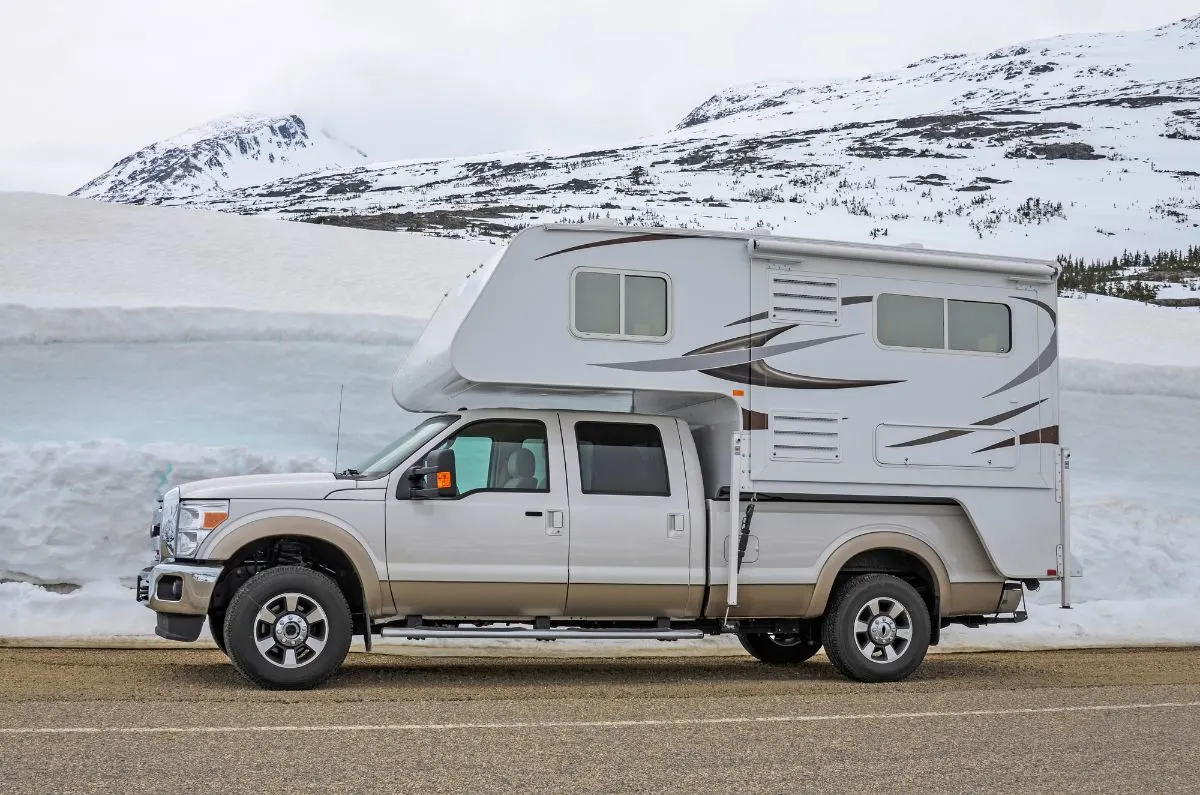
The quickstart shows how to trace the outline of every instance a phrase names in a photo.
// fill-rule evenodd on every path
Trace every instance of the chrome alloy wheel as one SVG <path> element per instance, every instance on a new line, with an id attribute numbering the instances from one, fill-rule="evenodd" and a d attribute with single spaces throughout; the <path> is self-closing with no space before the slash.
<path id="1" fill-rule="evenodd" d="M 857 611 L 853 627 L 855 642 L 864 657 L 874 663 L 883 664 L 894 662 L 904 655 L 908 649 L 912 638 L 912 619 L 906 607 L 900 601 L 885 597 L 871 599 Z"/>
<path id="2" fill-rule="evenodd" d="M 289 592 L 274 597 L 268 600 L 257 613 L 254 623 L 254 642 L 261 656 L 274 665 L 283 668 L 298 668 L 308 665 L 318 657 L 325 647 L 329 629 L 325 611 L 313 598 L 304 594 Z"/>

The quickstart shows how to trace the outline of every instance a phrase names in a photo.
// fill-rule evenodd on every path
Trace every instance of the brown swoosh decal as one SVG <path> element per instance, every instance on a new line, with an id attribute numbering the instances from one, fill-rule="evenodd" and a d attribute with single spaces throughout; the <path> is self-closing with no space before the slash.
<path id="1" fill-rule="evenodd" d="M 769 417 L 767 414 L 750 410 L 743 408 L 741 411 L 743 429 L 752 431 L 769 429 Z"/>
<path id="2" fill-rule="evenodd" d="M 991 397 L 1028 381 L 1038 376 L 1048 368 L 1057 357 L 1057 329 L 1052 334 L 1046 347 L 1034 362 L 1019 375 L 1003 386 L 984 396 L 985 399 Z"/>
<path id="3" fill-rule="evenodd" d="M 844 297 L 841 302 L 843 306 L 846 306 L 864 303 L 869 303 L 873 300 L 873 296 L 869 295 L 864 296 L 852 296 Z"/>
<path id="4" fill-rule="evenodd" d="M 701 354 L 714 353 L 753 347 L 760 347 L 775 337 L 797 327 L 797 323 L 789 325 L 745 335 L 721 341 L 686 352 L 683 356 L 689 356 Z"/>
<path id="5" fill-rule="evenodd" d="M 1009 296 L 1012 298 L 1019 300 L 1038 306 L 1047 312 L 1053 322 L 1057 323 L 1057 318 L 1055 310 L 1045 303 L 1038 300 L 1022 296 Z"/>
<path id="6" fill-rule="evenodd" d="M 889 445 L 888 449 L 919 446 L 938 442 L 960 437 L 973 432 L 969 430 L 947 430 L 906 442 Z M 973 423 L 976 426 L 990 426 L 1019 415 L 1039 405 L 1048 398 L 1044 398 L 1034 402 Z"/>
<path id="7" fill-rule="evenodd" d="M 734 321 L 724 326 L 727 328 L 738 325 L 748 324 L 758 320 L 762 320 L 767 318 L 769 313 L 765 311 Z"/>
<path id="8" fill-rule="evenodd" d="M 651 233 L 621 238 L 609 239 L 573 246 L 546 254 L 535 259 L 539 260 L 567 253 L 596 247 L 662 240 L 688 238 L 688 235 L 661 233 Z"/>
<path id="9" fill-rule="evenodd" d="M 1059 444 L 1059 426 L 1055 425 L 1022 434 L 1019 438 L 1020 444 Z M 979 453 L 1007 447 L 1014 446 L 1016 442 L 1011 438 L 981 449 L 974 452 Z"/>
<path id="10" fill-rule="evenodd" d="M 761 360 L 749 363 L 703 370 L 699 372 L 724 380 L 754 386 L 791 389 L 841 389 L 856 388 L 903 383 L 903 380 L 860 380 L 838 379 L 809 376 L 781 371 L 767 364 Z"/>
<path id="11" fill-rule="evenodd" d="M 973 431 L 967 430 L 947 430 L 906 442 L 888 445 L 888 448 L 903 448 L 919 446 L 949 440 L 970 434 Z"/>

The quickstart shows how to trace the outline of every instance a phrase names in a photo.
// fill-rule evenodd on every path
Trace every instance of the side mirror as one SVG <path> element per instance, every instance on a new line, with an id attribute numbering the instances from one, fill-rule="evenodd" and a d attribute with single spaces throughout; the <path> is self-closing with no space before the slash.
<path id="1" fill-rule="evenodd" d="M 449 449 L 432 451 L 426 458 L 423 464 L 409 469 L 408 478 L 411 483 L 410 499 L 451 498 L 458 496 L 454 451 Z M 419 487 L 423 482 L 427 482 L 430 477 L 433 481 L 433 487 Z"/>

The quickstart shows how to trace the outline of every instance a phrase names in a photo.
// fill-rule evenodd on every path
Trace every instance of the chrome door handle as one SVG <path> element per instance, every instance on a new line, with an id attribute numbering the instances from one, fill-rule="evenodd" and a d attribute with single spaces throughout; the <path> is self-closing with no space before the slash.
<path id="1" fill-rule="evenodd" d="M 547 535 L 556 536 L 561 536 L 565 523 L 564 511 L 560 510 L 548 510 Z"/>
<path id="2" fill-rule="evenodd" d="M 684 536 L 687 526 L 687 519 L 686 514 L 680 513 L 673 513 L 668 515 L 668 527 L 667 534 L 668 538 L 680 538 Z"/>

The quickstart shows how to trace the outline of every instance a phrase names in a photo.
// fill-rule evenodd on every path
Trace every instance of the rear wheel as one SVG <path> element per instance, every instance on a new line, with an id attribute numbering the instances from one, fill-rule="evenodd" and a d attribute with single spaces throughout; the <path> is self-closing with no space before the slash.
<path id="1" fill-rule="evenodd" d="M 825 616 L 822 638 L 827 655 L 836 668 L 847 677 L 862 682 L 898 681 L 907 677 L 920 665 L 927 651 L 930 638 L 930 618 L 928 608 L 918 592 L 907 582 L 891 575 L 869 574 L 847 580 L 835 592 Z"/>
<path id="2" fill-rule="evenodd" d="M 806 634 L 764 633 L 747 633 L 739 632 L 738 637 L 744 649 L 756 659 L 769 664 L 797 664 L 807 661 L 821 649 L 821 640 L 813 640 Z"/>
<path id="3" fill-rule="evenodd" d="M 345 659 L 351 642 L 352 616 L 346 600 L 335 582 L 324 574 L 300 566 L 284 566 L 263 571 L 248 579 L 235 594 L 228 607 L 225 622 L 225 640 L 230 659 L 241 674 L 262 687 L 274 689 L 305 689 L 315 687 L 332 675 Z"/>

